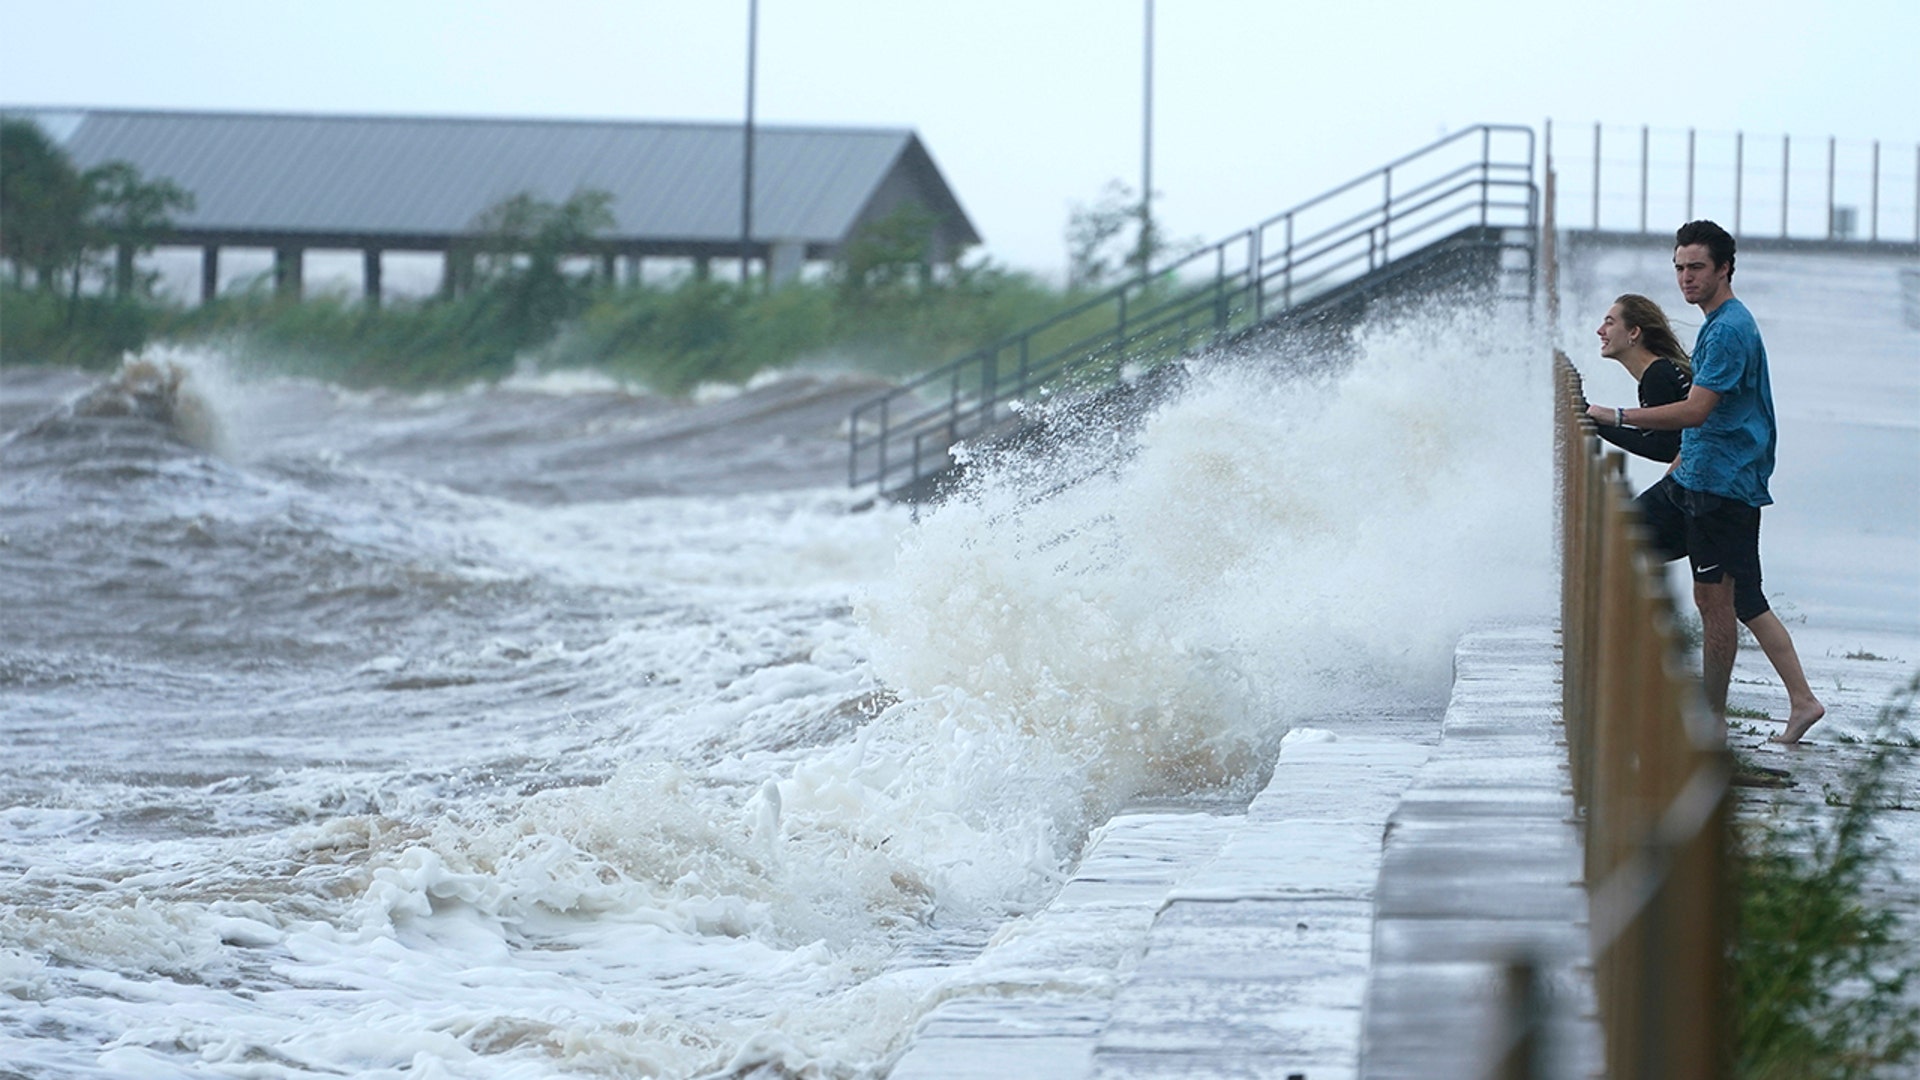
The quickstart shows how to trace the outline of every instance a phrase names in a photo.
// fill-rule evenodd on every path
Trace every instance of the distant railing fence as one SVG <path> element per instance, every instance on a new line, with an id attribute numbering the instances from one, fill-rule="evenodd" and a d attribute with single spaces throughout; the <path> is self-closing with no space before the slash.
<path id="1" fill-rule="evenodd" d="M 1534 132 L 1525 126 L 1483 125 L 1463 130 L 1214 244 L 1082 301 L 1033 327 L 933 370 L 856 409 L 849 422 L 849 484 L 873 485 L 882 493 L 898 491 L 949 467 L 954 443 L 1009 426 L 1021 408 L 1060 393 L 1098 388 L 1212 342 L 1217 342 L 1426 246 L 1469 228 L 1533 228 L 1538 208 L 1533 178 Z"/>
<path id="2" fill-rule="evenodd" d="M 1546 159 L 1557 176 L 1558 199 L 1554 214 L 1563 228 L 1614 232 L 1669 233 L 1684 221 L 1711 217 L 1741 238 L 1774 238 L 1920 245 L 1920 144 L 1654 128 L 1593 125 L 1591 131 L 1546 124 L 1543 141 Z"/>
<path id="3" fill-rule="evenodd" d="M 1580 376 L 1563 354 L 1556 354 L 1556 445 L 1562 568 L 1563 704 L 1575 800 L 1584 818 L 1594 973 L 1609 1076 L 1714 1078 L 1727 1075 L 1729 1039 L 1725 959 L 1733 912 L 1729 880 L 1730 760 L 1721 726 L 1709 713 L 1682 661 L 1662 566 L 1647 555 L 1619 453 L 1605 451 L 1584 411 Z"/>

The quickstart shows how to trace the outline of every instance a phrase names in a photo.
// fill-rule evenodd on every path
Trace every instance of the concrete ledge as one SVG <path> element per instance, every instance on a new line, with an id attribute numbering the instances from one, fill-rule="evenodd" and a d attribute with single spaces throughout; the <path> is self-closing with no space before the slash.
<path id="1" fill-rule="evenodd" d="M 1141 958 L 1150 931 L 1170 889 L 1208 864 L 1245 818 L 1196 812 L 1121 814 L 1095 833 L 1073 876 L 1043 912 L 1003 929 L 985 951 L 941 988 L 942 1000 L 925 1015 L 889 1076 L 895 1080 L 1008 1080 L 1011 1076 L 1039 1080 L 1079 1080 L 1092 1074 L 1095 1041 L 1108 1025 L 1113 994 Z"/>
<path id="2" fill-rule="evenodd" d="M 1456 676 L 1439 746 L 1393 814 L 1381 863 L 1359 1075 L 1370 1078 L 1480 1076 L 1497 1051 L 1507 960 L 1527 955 L 1539 966 L 1551 1010 L 1546 1032 L 1551 1076 L 1598 1075 L 1601 1047 L 1591 982 L 1581 834 L 1575 822 L 1558 699 L 1559 652 L 1551 626 L 1482 632 L 1464 637 L 1455 651 Z"/>
<path id="3" fill-rule="evenodd" d="M 1147 954 L 1115 998 L 1111 1020 L 1095 1047 L 1093 1076 L 1103 1078 L 1283 1077 L 1297 1072 L 1322 1080 L 1355 1075 L 1383 837 L 1389 815 L 1432 751 L 1422 743 L 1299 732 L 1284 745 L 1268 785 L 1249 807 L 1246 827 L 1231 836 L 1213 862 L 1173 890 L 1149 935 Z"/>

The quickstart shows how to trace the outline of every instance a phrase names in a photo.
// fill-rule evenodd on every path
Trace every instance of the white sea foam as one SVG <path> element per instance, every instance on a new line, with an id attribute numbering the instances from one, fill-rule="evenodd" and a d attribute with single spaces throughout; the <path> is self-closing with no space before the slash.
<path id="1" fill-rule="evenodd" d="M 1147 419 L 1131 462 L 1048 498 L 990 479 L 972 497 L 935 510 L 906 540 L 895 579 L 873 591 L 863 607 L 875 629 L 875 666 L 887 683 L 910 695 L 960 692 L 1012 729 L 1030 731 L 1089 763 L 1101 809 L 1144 792 L 1188 790 L 1244 773 L 1292 723 L 1368 704 L 1376 695 L 1444 684 L 1453 638 L 1469 623 L 1546 610 L 1548 475 L 1541 364 L 1524 333 L 1487 332 L 1481 319 L 1466 314 L 1402 322 L 1363 334 L 1354 366 L 1336 377 L 1283 379 L 1256 366 L 1201 367 L 1188 391 Z"/>
<path id="2" fill-rule="evenodd" d="M 644 392 L 635 386 L 608 373 L 587 369 L 540 369 L 529 367 L 516 367 L 513 373 L 498 384 L 502 389 L 564 397 L 575 395 L 620 393 L 635 394 Z"/>

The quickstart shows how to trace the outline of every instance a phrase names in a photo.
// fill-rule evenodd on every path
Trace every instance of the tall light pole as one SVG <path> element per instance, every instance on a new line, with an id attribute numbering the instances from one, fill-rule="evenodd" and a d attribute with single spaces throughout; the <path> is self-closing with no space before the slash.
<path id="1" fill-rule="evenodd" d="M 1143 277 L 1148 271 L 1153 245 L 1153 230 L 1151 204 L 1153 191 L 1152 178 L 1154 0 L 1144 0 L 1144 43 L 1142 176 L 1139 233 L 1136 257 Z"/>
<path id="2" fill-rule="evenodd" d="M 758 0 L 749 0 L 746 75 L 746 103 L 744 132 L 740 248 L 740 281 L 744 287 L 750 279 L 754 167 L 754 141 L 755 80 L 757 59 L 757 16 Z"/>

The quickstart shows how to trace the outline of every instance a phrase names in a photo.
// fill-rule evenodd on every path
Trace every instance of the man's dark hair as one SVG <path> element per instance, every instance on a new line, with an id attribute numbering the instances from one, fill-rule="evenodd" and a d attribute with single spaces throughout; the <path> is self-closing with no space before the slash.
<path id="1" fill-rule="evenodd" d="M 1696 244 L 1705 245 L 1716 267 L 1725 265 L 1731 278 L 1734 269 L 1736 241 L 1726 230 L 1713 221 L 1702 219 L 1686 223 L 1675 232 L 1675 248 Z"/>

